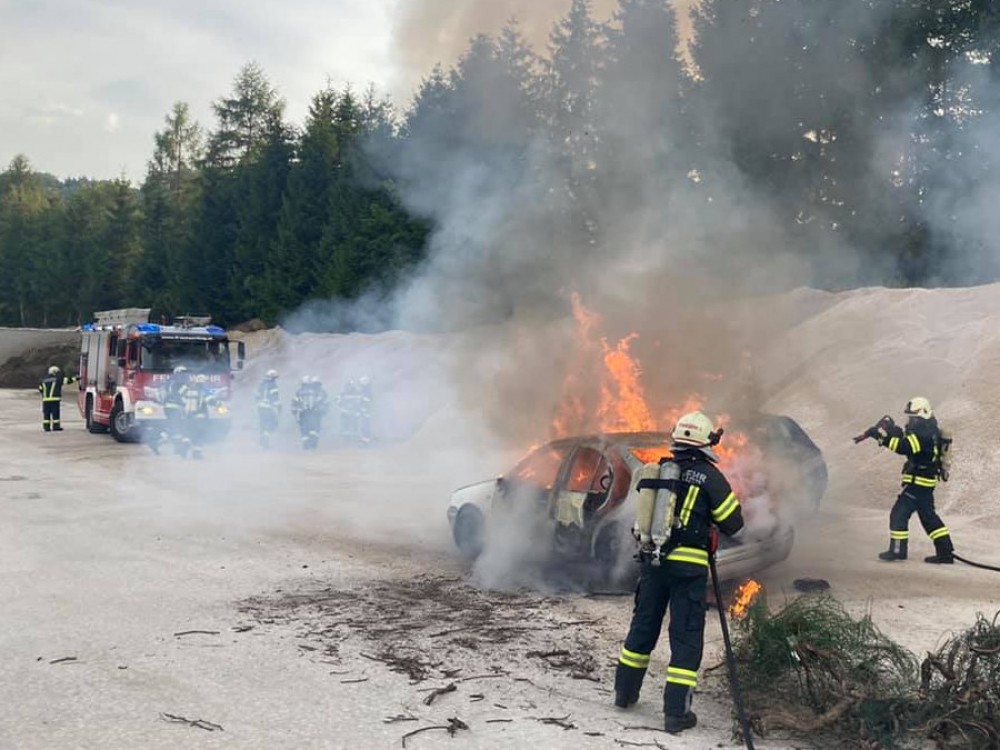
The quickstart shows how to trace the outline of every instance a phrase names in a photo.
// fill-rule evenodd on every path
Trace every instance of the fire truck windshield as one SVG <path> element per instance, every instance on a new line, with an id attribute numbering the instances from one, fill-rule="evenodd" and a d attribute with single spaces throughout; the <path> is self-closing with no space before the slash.
<path id="1" fill-rule="evenodd" d="M 213 340 L 157 338 L 142 340 L 140 370 L 155 372 L 171 372 L 175 367 L 183 365 L 194 372 L 212 373 L 229 371 L 230 365 L 228 342 Z"/>

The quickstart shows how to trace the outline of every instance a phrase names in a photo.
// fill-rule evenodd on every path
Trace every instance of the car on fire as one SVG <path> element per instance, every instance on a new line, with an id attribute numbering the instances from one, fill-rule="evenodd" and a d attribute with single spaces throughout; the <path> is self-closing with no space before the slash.
<path id="1" fill-rule="evenodd" d="M 635 550 L 631 534 L 637 499 L 633 476 L 644 464 L 669 454 L 670 436 L 666 431 L 579 436 L 556 440 L 537 447 L 501 477 L 460 488 L 453 493 L 447 514 L 456 547 L 468 558 L 477 558 L 490 542 L 491 528 L 516 515 L 529 518 L 530 533 L 539 533 L 554 560 L 595 564 L 602 580 L 620 582 L 636 572 L 630 561 Z M 789 514 L 774 513 L 775 504 L 816 508 L 827 486 L 827 469 L 821 452 L 796 422 L 785 416 L 762 415 L 748 433 L 757 449 L 755 460 L 724 467 L 743 502 L 748 534 L 741 545 L 722 537 L 717 558 L 721 580 L 740 580 L 786 559 L 793 545 L 794 529 Z"/>

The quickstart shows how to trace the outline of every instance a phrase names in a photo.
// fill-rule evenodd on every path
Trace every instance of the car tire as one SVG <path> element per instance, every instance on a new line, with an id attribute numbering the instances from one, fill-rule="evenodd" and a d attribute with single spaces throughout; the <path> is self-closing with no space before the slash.
<path id="1" fill-rule="evenodd" d="M 453 530 L 453 537 L 456 545 L 463 555 L 470 559 L 477 559 L 482 552 L 485 540 L 485 519 L 483 514 L 477 507 L 469 505 L 460 509 L 455 519 Z"/>
<path id="2" fill-rule="evenodd" d="M 85 424 L 88 432 L 94 434 L 102 434 L 108 432 L 108 427 L 96 423 L 93 418 L 93 399 L 89 396 L 86 401 L 85 412 Z"/>
<path id="3" fill-rule="evenodd" d="M 616 587 L 629 588 L 634 582 L 634 573 L 636 572 L 632 566 L 622 565 L 623 550 L 622 545 L 625 538 L 621 525 L 617 523 L 608 523 L 600 529 L 594 542 L 593 551 L 594 560 L 597 564 L 603 583 Z"/>
<path id="4" fill-rule="evenodd" d="M 116 401 L 110 415 L 110 431 L 116 442 L 129 443 L 139 442 L 140 438 L 140 430 L 131 417 L 125 412 L 121 401 Z"/>

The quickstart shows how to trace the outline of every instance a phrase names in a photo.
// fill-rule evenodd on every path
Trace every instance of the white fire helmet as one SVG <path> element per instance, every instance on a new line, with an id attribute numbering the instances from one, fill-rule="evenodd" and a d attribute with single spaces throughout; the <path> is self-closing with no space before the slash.
<path id="1" fill-rule="evenodd" d="M 185 366 L 181 365 L 180 366 L 176 366 L 173 371 L 174 374 L 181 374 L 187 372 L 187 368 Z"/>
<path id="2" fill-rule="evenodd" d="M 311 383 L 312 381 L 312 377 L 308 375 L 306 375 L 301 378 L 301 382 L 303 385 L 307 385 Z"/>
<path id="3" fill-rule="evenodd" d="M 934 416 L 931 404 L 927 398 L 921 397 L 913 397 L 907 404 L 904 413 L 909 416 L 924 419 L 929 419 Z"/>
<path id="4" fill-rule="evenodd" d="M 362 387 L 367 386 L 371 383 L 370 377 L 366 375 L 362 375 L 358 380 L 358 382 Z"/>
<path id="5" fill-rule="evenodd" d="M 278 377 L 278 373 L 275 369 L 271 369 L 266 372 L 266 378 L 269 379 L 277 379 Z"/>
<path id="6" fill-rule="evenodd" d="M 54 375 L 58 374 L 60 370 L 58 366 L 53 365 L 48 368 L 48 374 L 50 375 Z"/>
<path id="7" fill-rule="evenodd" d="M 672 439 L 675 444 L 704 448 L 713 445 L 714 437 L 714 424 L 706 415 L 699 411 L 686 414 L 680 418 L 672 434 Z"/>

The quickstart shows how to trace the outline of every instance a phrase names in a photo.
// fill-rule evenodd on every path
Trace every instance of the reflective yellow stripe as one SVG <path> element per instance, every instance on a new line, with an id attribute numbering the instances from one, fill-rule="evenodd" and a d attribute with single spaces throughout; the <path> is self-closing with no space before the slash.
<path id="1" fill-rule="evenodd" d="M 903 473 L 905 474 L 902 474 L 901 479 L 903 483 L 913 483 L 914 478 L 913 475 L 907 474 Z"/>
<path id="2" fill-rule="evenodd" d="M 921 448 L 920 442 L 916 435 L 911 434 L 906 436 L 912 450 L 915 454 L 920 452 Z"/>
<path id="3" fill-rule="evenodd" d="M 929 533 L 929 538 L 932 540 L 936 540 L 942 537 L 950 535 L 949 529 L 945 526 L 938 529 L 934 531 Z"/>
<path id="4" fill-rule="evenodd" d="M 716 522 L 720 523 L 724 521 L 736 511 L 740 506 L 739 502 L 734 493 L 730 492 L 726 499 L 716 508 L 712 511 L 713 517 Z"/>
<path id="5" fill-rule="evenodd" d="M 897 450 L 900 440 L 898 437 L 894 437 L 889 439 L 887 446 L 890 450 L 894 452 Z"/>
<path id="6" fill-rule="evenodd" d="M 669 561 L 684 562 L 708 567 L 708 551 L 695 548 L 685 547 L 678 547 L 669 552 L 666 558 Z"/>
<path id="7" fill-rule="evenodd" d="M 918 486 L 925 487 L 935 487 L 937 483 L 937 479 L 932 479 L 921 477 L 915 477 L 913 483 Z"/>
<path id="8" fill-rule="evenodd" d="M 907 540 L 909 536 L 909 531 L 890 531 L 890 538 L 894 540 Z"/>
<path id="9" fill-rule="evenodd" d="M 627 666 L 640 669 L 647 668 L 650 660 L 650 655 L 632 652 L 623 647 L 621 651 L 619 662 Z"/>
<path id="10" fill-rule="evenodd" d="M 689 670 L 671 666 L 667 670 L 667 676 L 666 680 L 668 683 L 681 684 L 692 688 L 697 686 L 698 676 L 696 671 Z"/>
<path id="11" fill-rule="evenodd" d="M 695 486 L 691 486 L 688 491 L 682 509 L 680 516 L 680 521 L 682 526 L 686 527 L 690 519 L 690 516 L 701 488 Z"/>

